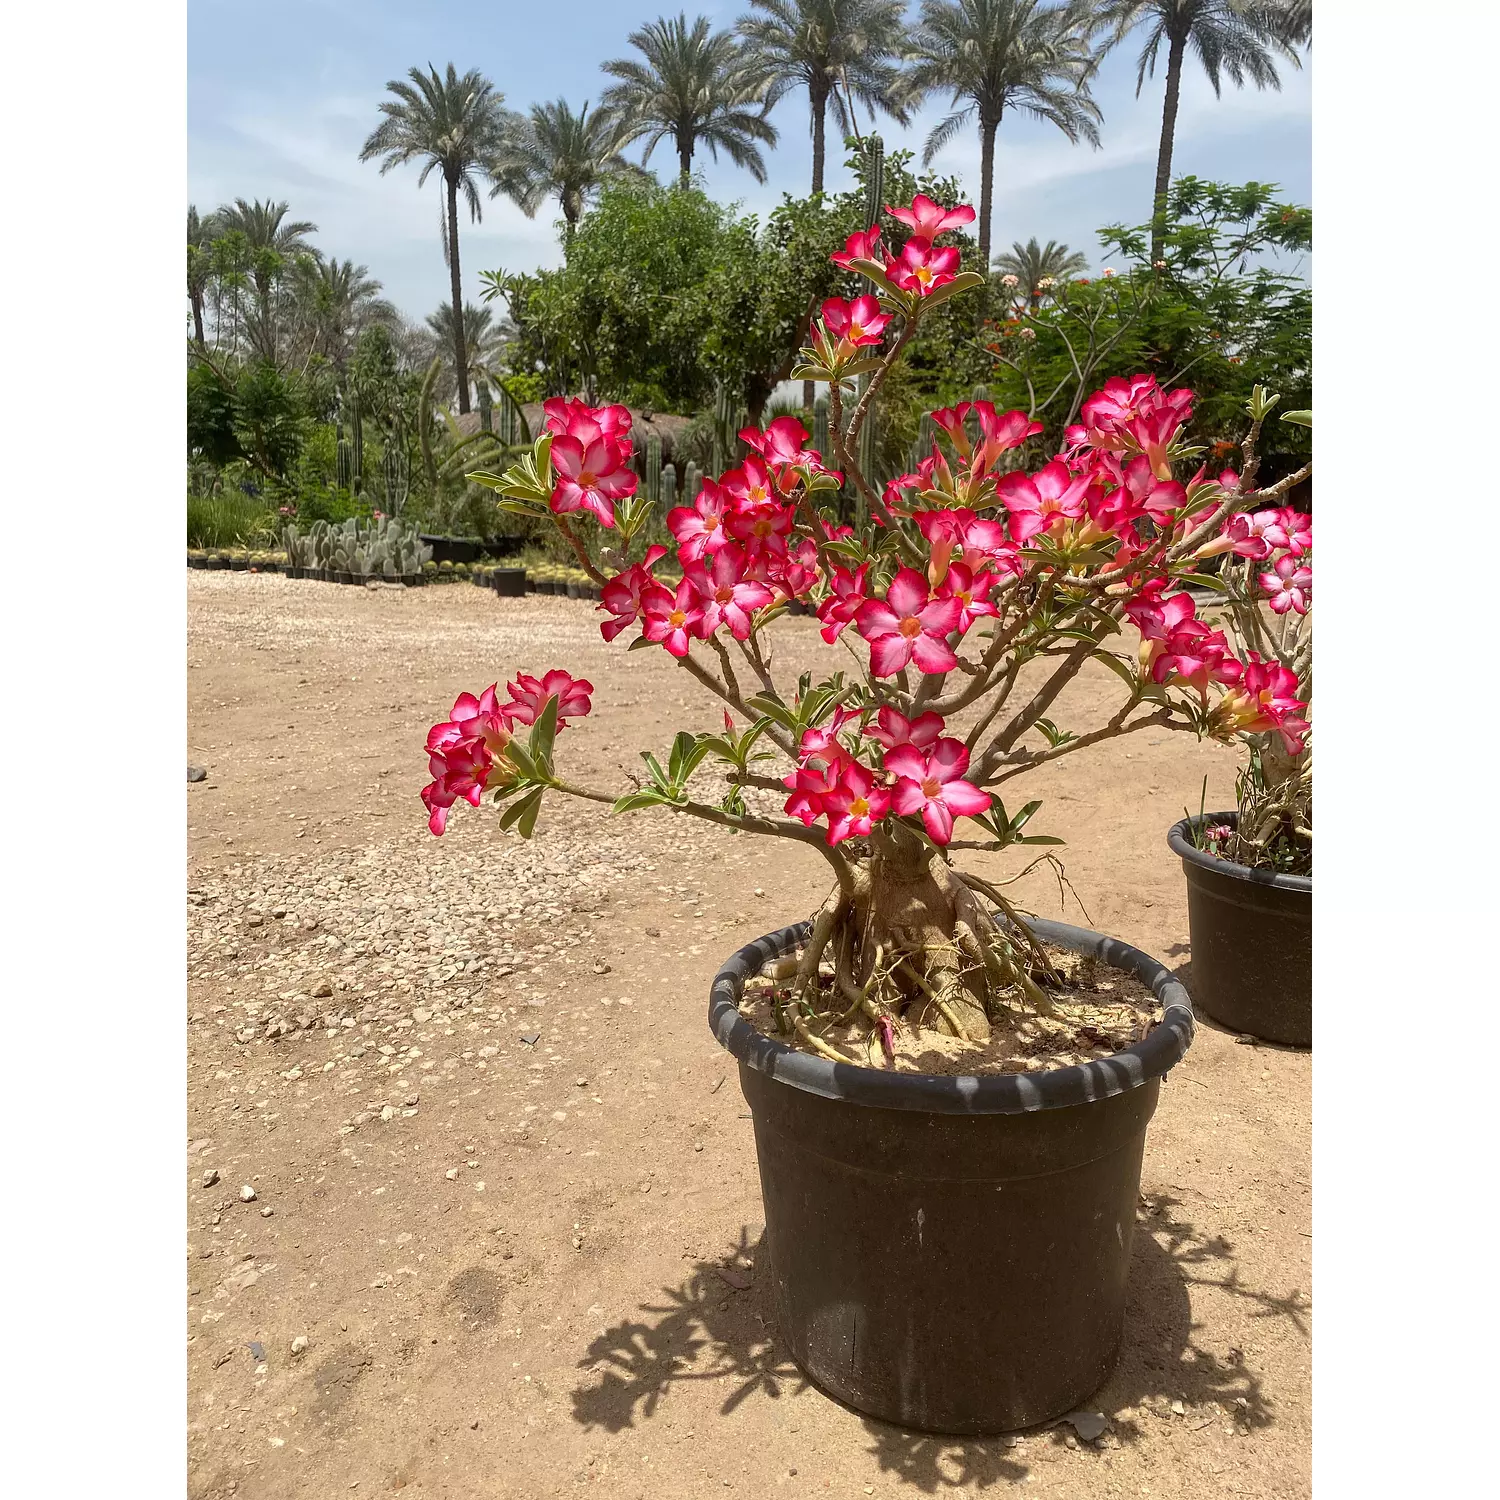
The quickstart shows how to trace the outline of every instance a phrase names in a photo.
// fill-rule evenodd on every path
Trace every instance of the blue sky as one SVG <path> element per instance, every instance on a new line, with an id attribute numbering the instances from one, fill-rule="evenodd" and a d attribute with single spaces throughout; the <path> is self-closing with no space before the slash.
<path id="1" fill-rule="evenodd" d="M 204 212 L 233 197 L 286 199 L 295 215 L 318 224 L 316 242 L 325 253 L 364 263 L 406 315 L 420 319 L 448 297 L 448 282 L 438 237 L 441 192 L 436 174 L 418 191 L 416 167 L 388 172 L 358 161 L 359 147 L 377 123 L 386 82 L 414 64 L 479 68 L 517 109 L 562 95 L 575 105 L 597 98 L 607 82 L 599 64 L 631 53 L 626 35 L 663 11 L 659 0 L 554 0 L 553 4 L 394 3 L 390 0 L 262 0 L 252 8 L 226 0 L 190 0 L 188 12 L 188 199 Z M 1128 41 L 1103 67 L 1093 89 L 1104 113 L 1102 150 L 1070 145 L 1055 127 L 1018 118 L 1003 122 L 997 148 L 994 241 L 998 247 L 1033 236 L 1063 240 L 1099 265 L 1096 228 L 1111 221 L 1139 222 L 1148 215 L 1162 103 L 1162 71 L 1134 98 L 1136 48 Z M 1174 171 L 1224 180 L 1277 182 L 1292 201 L 1311 203 L 1310 68 L 1283 67 L 1281 92 L 1227 89 L 1220 100 L 1190 60 L 1177 125 Z M 480 269 L 530 270 L 562 260 L 555 212 L 545 207 L 530 221 L 505 199 L 485 199 L 480 224 L 461 218 L 460 247 L 467 296 L 476 296 Z M 771 117 L 781 134 L 764 187 L 725 160 L 694 159 L 712 196 L 755 212 L 775 205 L 783 191 L 807 192 L 811 161 L 805 93 L 785 99 Z M 978 201 L 978 130 L 948 145 L 933 166 L 956 176 Z M 878 126 L 888 145 L 917 150 L 948 102 L 933 98 L 907 131 L 884 118 Z M 687 9 L 727 26 L 749 7 L 739 0 L 706 0 Z M 846 185 L 841 152 L 830 151 L 829 188 Z M 665 177 L 676 167 L 660 147 L 650 165 Z"/>

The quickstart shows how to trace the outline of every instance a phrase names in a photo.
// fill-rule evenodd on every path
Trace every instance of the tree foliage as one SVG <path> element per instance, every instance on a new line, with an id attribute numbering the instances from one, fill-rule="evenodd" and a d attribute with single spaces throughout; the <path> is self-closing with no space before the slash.
<path id="1" fill-rule="evenodd" d="M 1312 249 L 1311 210 L 1279 200 L 1272 184 L 1225 185 L 1184 176 L 1170 191 L 1159 267 L 1150 258 L 1151 224 L 1104 226 L 1098 234 L 1107 256 L 1127 263 L 1113 277 L 1075 280 L 1059 286 L 1053 303 L 991 327 L 991 348 L 1000 360 L 990 381 L 996 402 L 1030 410 L 1048 425 L 1043 442 L 1056 445 L 1084 395 L 1112 376 L 1150 370 L 1164 388 L 1185 383 L 1197 392 L 1190 437 L 1209 448 L 1208 461 L 1227 452 L 1245 435 L 1247 402 L 1256 384 L 1278 392 L 1287 411 L 1311 407 L 1311 291 L 1295 273 L 1295 260 Z M 1282 421 L 1265 426 L 1261 456 L 1271 478 L 1296 467 L 1309 453 L 1310 432 Z"/>

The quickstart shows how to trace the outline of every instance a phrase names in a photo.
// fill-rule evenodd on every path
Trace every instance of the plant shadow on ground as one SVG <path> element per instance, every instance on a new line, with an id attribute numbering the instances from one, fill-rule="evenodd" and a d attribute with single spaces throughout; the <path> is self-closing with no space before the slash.
<path id="1" fill-rule="evenodd" d="M 1285 1318 L 1306 1338 L 1310 1303 L 1298 1290 L 1281 1297 L 1243 1282 L 1229 1239 L 1204 1235 L 1180 1213 L 1181 1201 L 1162 1193 L 1143 1201 L 1135 1232 L 1124 1338 L 1118 1364 L 1107 1383 L 1082 1406 L 1107 1415 L 1114 1440 L 1126 1447 L 1149 1440 L 1150 1433 L 1135 1413 L 1158 1410 L 1163 1421 L 1173 1421 L 1169 1403 L 1179 1401 L 1188 1409 L 1216 1402 L 1252 1431 L 1272 1425 L 1274 1402 L 1236 1348 L 1221 1359 L 1194 1341 L 1205 1325 L 1192 1320 L 1191 1288 L 1248 1300 L 1255 1318 Z M 815 1388 L 780 1345 L 769 1295 L 745 1267 L 761 1263 L 766 1243 L 742 1229 L 738 1243 L 718 1259 L 697 1262 L 681 1285 L 595 1337 L 578 1366 L 592 1376 L 573 1391 L 573 1417 L 582 1426 L 617 1432 L 650 1418 L 669 1389 L 680 1382 L 726 1380 L 729 1388 L 719 1410 L 726 1416 L 758 1392 L 771 1399 Z M 1019 1481 L 1030 1472 L 1008 1437 L 970 1440 L 902 1429 L 866 1416 L 861 1418 L 871 1440 L 867 1451 L 882 1468 L 925 1493 Z M 1029 1434 L 1062 1445 L 1070 1428 L 1051 1422 Z"/>

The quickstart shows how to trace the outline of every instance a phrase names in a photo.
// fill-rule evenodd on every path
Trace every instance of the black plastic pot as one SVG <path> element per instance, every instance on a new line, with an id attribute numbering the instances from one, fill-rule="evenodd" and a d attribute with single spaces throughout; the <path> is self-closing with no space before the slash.
<path id="1" fill-rule="evenodd" d="M 242 557 L 234 557 L 228 560 L 230 568 L 235 571 L 246 571 L 248 567 L 248 560 Z"/>
<path id="2" fill-rule="evenodd" d="M 484 545 L 479 539 L 459 538 L 419 534 L 421 543 L 432 548 L 432 560 L 436 562 L 469 563 L 477 561 L 484 553 Z"/>
<path id="3" fill-rule="evenodd" d="M 584 597 L 583 592 L 584 585 L 569 581 L 566 586 L 566 594 L 569 599 L 578 599 Z"/>
<path id="4" fill-rule="evenodd" d="M 503 597 L 522 597 L 527 591 L 527 577 L 524 568 L 496 568 L 492 574 L 493 587 L 497 595 Z"/>
<path id="5" fill-rule="evenodd" d="M 210 556 L 206 561 L 205 566 L 211 570 L 222 570 L 229 568 L 229 562 L 227 558 Z"/>
<path id="6" fill-rule="evenodd" d="M 1312 1046 L 1312 879 L 1247 867 L 1195 848 L 1189 831 L 1201 818 L 1179 820 L 1168 833 L 1169 847 L 1181 858 L 1188 886 L 1192 989 L 1199 1010 L 1228 1028 L 1273 1042 L 1300 1047 Z M 1202 814 L 1204 824 L 1236 824 L 1236 813 Z"/>
<path id="7" fill-rule="evenodd" d="M 809 935 L 810 923 L 784 928 L 733 954 L 714 980 L 709 1009 L 710 1029 L 739 1062 L 741 1088 L 753 1114 L 766 1224 L 766 1247 L 756 1274 L 770 1279 L 782 1338 L 799 1365 L 818 1386 L 859 1411 L 905 1427 L 971 1436 L 1014 1430 L 1066 1414 L 1107 1379 L 1120 1345 L 1145 1133 L 1164 1077 L 1193 1039 L 1193 1013 L 1186 993 L 1164 966 L 1137 949 L 1082 928 L 1036 920 L 1037 936 L 1130 971 L 1152 987 L 1166 1013 L 1143 1041 L 1109 1058 L 1040 1074 L 952 1077 L 882 1071 L 839 1064 L 794 1050 L 756 1030 L 736 1009 L 744 979 Z"/>

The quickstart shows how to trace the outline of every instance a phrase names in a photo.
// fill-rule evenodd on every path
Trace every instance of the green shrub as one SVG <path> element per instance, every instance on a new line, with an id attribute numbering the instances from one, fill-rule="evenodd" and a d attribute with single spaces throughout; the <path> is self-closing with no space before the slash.
<path id="1" fill-rule="evenodd" d="M 216 494 L 187 496 L 187 546 L 212 549 L 274 544 L 277 516 L 262 497 L 249 495 L 238 489 L 226 487 Z"/>

